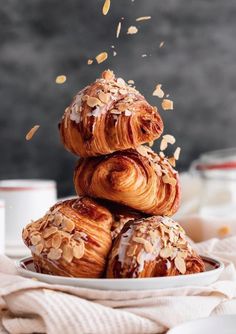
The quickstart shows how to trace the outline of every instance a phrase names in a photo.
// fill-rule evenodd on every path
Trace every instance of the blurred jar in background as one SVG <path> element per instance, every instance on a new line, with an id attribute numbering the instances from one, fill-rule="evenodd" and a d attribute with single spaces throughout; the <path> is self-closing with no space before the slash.
<path id="1" fill-rule="evenodd" d="M 219 238 L 227 237 L 234 234 L 236 235 L 236 149 L 227 149 L 223 150 L 215 151 L 204 154 L 197 160 L 192 163 L 190 170 L 190 177 L 193 178 L 198 185 L 198 190 L 194 200 L 194 211 L 192 207 L 192 212 L 185 212 L 180 221 L 188 234 L 195 241 L 201 241 L 216 237 Z M 184 187 L 188 186 L 191 190 L 192 185 L 190 182 L 189 185 L 185 184 L 182 186 Z M 192 196 L 189 193 L 189 198 Z"/>

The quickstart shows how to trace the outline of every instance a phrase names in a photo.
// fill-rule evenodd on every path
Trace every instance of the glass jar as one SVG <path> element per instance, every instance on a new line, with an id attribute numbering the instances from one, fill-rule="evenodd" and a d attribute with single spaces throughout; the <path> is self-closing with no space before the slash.
<path id="1" fill-rule="evenodd" d="M 236 234 L 236 149 L 226 149 L 224 150 L 214 151 L 206 153 L 200 156 L 200 158 L 192 163 L 190 170 L 191 174 L 195 177 L 198 177 L 201 183 L 198 212 L 196 216 L 198 220 L 195 222 L 198 235 L 196 241 L 206 240 L 214 237 L 221 238 Z"/>

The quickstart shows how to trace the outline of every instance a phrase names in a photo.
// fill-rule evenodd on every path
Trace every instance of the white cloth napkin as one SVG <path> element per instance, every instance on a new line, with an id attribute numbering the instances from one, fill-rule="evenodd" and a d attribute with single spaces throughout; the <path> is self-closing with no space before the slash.
<path id="1" fill-rule="evenodd" d="M 79 333 L 104 334 L 122 334 L 163 333 L 168 329 L 182 322 L 212 315 L 231 314 L 236 312 L 236 272 L 233 263 L 236 264 L 236 237 L 223 240 L 214 239 L 195 245 L 200 253 L 213 256 L 217 256 L 225 260 L 226 266 L 224 271 L 219 280 L 210 286 L 203 287 L 189 286 L 177 288 L 149 291 L 105 291 L 46 284 L 32 279 L 28 279 L 18 276 L 13 262 L 4 256 L 0 256 L 0 334 L 7 333 L 17 334 L 24 333 L 75 334 Z"/>

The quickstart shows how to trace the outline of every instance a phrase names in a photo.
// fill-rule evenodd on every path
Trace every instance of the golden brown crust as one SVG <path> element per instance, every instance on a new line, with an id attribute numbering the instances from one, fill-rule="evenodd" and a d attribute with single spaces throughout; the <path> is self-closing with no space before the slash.
<path id="1" fill-rule="evenodd" d="M 143 143 L 152 141 L 160 137 L 163 130 L 163 122 L 156 108 L 151 106 L 139 92 L 134 88 L 126 84 L 122 78 L 116 79 L 112 71 L 105 71 L 100 78 L 77 94 L 73 100 L 71 105 L 66 109 L 60 125 L 60 132 L 62 141 L 65 147 L 71 152 L 82 157 L 94 156 L 108 154 L 119 150 L 123 150 L 136 147 Z"/>
<path id="2" fill-rule="evenodd" d="M 80 159 L 74 174 L 74 182 L 76 191 L 78 195 L 85 195 L 110 200 L 119 203 L 148 214 L 154 214 L 172 216 L 177 210 L 179 206 L 180 196 L 180 189 L 178 173 L 173 169 L 167 159 L 161 157 L 156 154 L 149 148 L 141 145 L 137 150 L 132 149 L 124 151 L 116 152 L 108 156 Z"/>
<path id="3" fill-rule="evenodd" d="M 43 218 L 31 223 L 24 229 L 22 234 L 24 242 L 30 249 L 32 253 L 36 269 L 40 272 L 55 275 L 64 275 L 62 276 L 97 278 L 101 277 L 104 272 L 108 254 L 111 246 L 111 233 L 112 215 L 108 210 L 91 199 L 87 198 L 81 198 L 60 202 L 53 206 L 50 210 Z"/>
<path id="4" fill-rule="evenodd" d="M 204 271 L 205 267 L 203 261 L 195 252 L 187 241 L 185 233 L 179 224 L 167 217 L 154 216 L 148 218 L 137 220 L 133 222 L 129 222 L 125 225 L 120 234 L 115 240 L 114 244 L 110 253 L 107 271 L 107 278 L 137 278 L 146 277 L 171 276 L 198 273 Z"/>

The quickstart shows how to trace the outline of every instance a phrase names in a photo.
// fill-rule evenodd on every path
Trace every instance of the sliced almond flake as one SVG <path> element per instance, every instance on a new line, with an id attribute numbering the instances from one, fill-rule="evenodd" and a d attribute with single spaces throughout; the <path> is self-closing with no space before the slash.
<path id="1" fill-rule="evenodd" d="M 98 95 L 98 96 L 100 100 L 101 101 L 106 104 L 108 103 L 110 99 L 110 95 L 103 92 L 100 92 Z"/>
<path id="2" fill-rule="evenodd" d="M 119 38 L 120 33 L 121 29 L 121 22 L 119 22 L 117 26 L 116 34 L 116 38 Z"/>
<path id="3" fill-rule="evenodd" d="M 146 242 L 144 244 L 144 248 L 147 253 L 153 253 L 153 246 L 147 239 Z"/>
<path id="4" fill-rule="evenodd" d="M 178 252 L 177 257 L 182 257 L 180 258 L 186 259 L 188 255 L 188 252 L 183 250 L 179 251 Z"/>
<path id="5" fill-rule="evenodd" d="M 141 57 L 143 57 L 143 58 L 148 56 L 146 55 L 148 54 L 142 54 Z"/>
<path id="6" fill-rule="evenodd" d="M 32 245 L 36 245 L 41 241 L 41 237 L 38 233 L 38 235 L 32 235 L 30 238 L 30 242 L 31 240 Z"/>
<path id="7" fill-rule="evenodd" d="M 159 255 L 161 256 L 159 257 L 166 258 L 171 257 L 173 252 L 172 248 L 170 247 L 165 247 L 167 248 L 162 248 L 160 251 Z"/>
<path id="8" fill-rule="evenodd" d="M 185 274 L 186 272 L 186 265 L 184 259 L 181 257 L 177 256 L 174 261 L 176 267 L 181 274 Z"/>
<path id="9" fill-rule="evenodd" d="M 96 106 L 100 106 L 101 104 L 101 102 L 98 98 L 89 96 L 87 99 L 87 101 L 86 101 L 88 106 L 92 107 L 92 108 Z"/>
<path id="10" fill-rule="evenodd" d="M 160 146 L 160 150 L 162 151 L 166 150 L 168 146 L 168 142 L 163 138 L 161 141 Z"/>
<path id="11" fill-rule="evenodd" d="M 127 34 L 136 34 L 138 32 L 138 28 L 135 26 L 130 26 L 128 29 Z"/>
<path id="12" fill-rule="evenodd" d="M 134 80 L 128 80 L 128 84 L 132 84 L 131 85 L 135 83 Z"/>
<path id="13" fill-rule="evenodd" d="M 56 249 L 60 248 L 62 240 L 61 234 L 59 233 L 57 233 L 53 236 L 52 241 L 52 247 Z"/>
<path id="14" fill-rule="evenodd" d="M 124 112 L 127 108 L 127 104 L 125 103 L 119 103 L 117 106 L 118 110 L 122 112 Z"/>
<path id="15" fill-rule="evenodd" d="M 110 0 L 105 0 L 102 10 L 103 15 L 107 15 L 108 12 L 110 8 Z"/>
<path id="16" fill-rule="evenodd" d="M 163 110 L 173 110 L 173 101 L 169 99 L 163 99 L 162 104 L 161 103 Z"/>
<path id="17" fill-rule="evenodd" d="M 93 60 L 92 59 L 88 59 L 87 64 L 89 65 L 93 64 Z"/>
<path id="18" fill-rule="evenodd" d="M 43 233 L 43 238 L 47 238 L 58 231 L 58 228 L 54 226 L 53 226 L 51 227 L 50 227 L 44 230 Z"/>
<path id="19" fill-rule="evenodd" d="M 132 114 L 132 112 L 128 110 L 125 110 L 125 116 L 131 116 Z"/>
<path id="20" fill-rule="evenodd" d="M 148 20 L 151 19 L 151 16 L 142 16 L 144 17 L 140 17 L 136 18 L 136 20 L 137 22 L 142 21 Z"/>
<path id="21" fill-rule="evenodd" d="M 121 88 L 125 86 L 126 86 L 126 84 L 124 80 L 125 79 L 119 78 L 118 77 L 116 84 L 117 82 L 117 86 Z"/>
<path id="22" fill-rule="evenodd" d="M 63 255 L 62 255 L 64 260 L 70 263 L 71 261 L 72 263 L 73 257 L 73 248 L 69 245 L 65 245 L 63 248 Z"/>
<path id="23" fill-rule="evenodd" d="M 122 112 L 116 109 L 112 109 L 110 112 L 111 114 L 115 114 L 120 115 L 121 113 Z"/>
<path id="24" fill-rule="evenodd" d="M 83 241 L 80 242 L 80 243 L 73 247 L 73 256 L 77 259 L 79 259 L 83 257 L 85 250 L 85 246 Z"/>
<path id="25" fill-rule="evenodd" d="M 25 138 L 27 141 L 31 140 L 34 135 L 38 129 L 39 129 L 40 125 L 36 125 L 30 129 L 26 135 Z"/>
<path id="26" fill-rule="evenodd" d="M 173 144 L 174 144 L 176 140 L 174 136 L 169 134 L 165 134 L 167 135 L 163 135 L 163 138 L 168 142 L 166 143 Z"/>
<path id="27" fill-rule="evenodd" d="M 102 74 L 102 78 L 109 81 L 112 80 L 114 80 L 115 76 L 114 77 L 114 72 L 110 70 L 105 70 Z"/>
<path id="28" fill-rule="evenodd" d="M 63 222 L 63 216 L 60 212 L 56 212 L 58 213 L 55 213 L 54 219 L 54 223 L 58 226 Z M 52 216 L 53 218 L 53 215 Z"/>
<path id="29" fill-rule="evenodd" d="M 107 52 L 103 52 L 99 54 L 96 56 L 97 63 L 99 64 L 105 61 L 108 57 L 108 56 Z"/>
<path id="30" fill-rule="evenodd" d="M 151 147 L 152 147 L 154 143 L 154 141 L 151 141 L 147 144 Z"/>
<path id="31" fill-rule="evenodd" d="M 68 232 L 72 232 L 73 231 L 75 227 L 75 223 L 71 220 L 66 218 L 64 218 L 62 226 L 64 231 Z"/>
<path id="32" fill-rule="evenodd" d="M 62 254 L 62 250 L 61 249 L 57 249 L 51 248 L 48 254 L 47 255 L 48 259 L 54 260 L 58 260 L 60 259 Z"/>
<path id="33" fill-rule="evenodd" d="M 143 238 L 134 236 L 132 239 L 133 241 L 139 243 L 144 244 L 146 240 Z"/>
<path id="34" fill-rule="evenodd" d="M 172 178 L 174 177 L 169 177 L 168 175 L 164 175 L 162 178 L 163 182 L 172 185 L 170 186 L 175 186 L 177 182 L 176 179 Z"/>
<path id="35" fill-rule="evenodd" d="M 44 247 L 44 244 L 42 243 L 40 243 L 36 245 L 34 252 L 36 255 L 40 255 Z"/>
<path id="36" fill-rule="evenodd" d="M 161 41 L 159 45 L 159 48 L 162 48 L 163 47 L 165 42 L 163 41 Z"/>
<path id="37" fill-rule="evenodd" d="M 177 147 L 174 153 L 174 156 L 175 160 L 178 160 L 180 155 L 181 149 L 180 147 Z"/>
<path id="38" fill-rule="evenodd" d="M 65 75 L 60 75 L 56 77 L 55 82 L 58 84 L 62 84 L 66 82 L 67 78 Z"/>
<path id="39" fill-rule="evenodd" d="M 51 248 L 52 246 L 52 238 L 50 238 L 44 241 L 45 248 L 46 247 L 47 248 Z"/>
<path id="40" fill-rule="evenodd" d="M 230 234 L 231 232 L 231 227 L 227 225 L 223 225 L 225 226 L 221 226 L 217 231 L 217 232 L 220 237 L 224 237 Z"/>
<path id="41" fill-rule="evenodd" d="M 168 157 L 168 160 L 171 166 L 174 167 L 176 166 L 176 161 L 174 157 L 170 157 L 169 159 Z"/>
<path id="42" fill-rule="evenodd" d="M 119 93 L 123 95 L 127 94 L 128 91 L 125 89 L 119 89 Z"/>
<path id="43" fill-rule="evenodd" d="M 161 87 L 162 87 L 162 84 L 157 84 L 155 90 L 154 90 L 152 95 L 155 96 L 160 97 L 158 98 L 163 98 L 164 96 L 164 92 Z"/>

